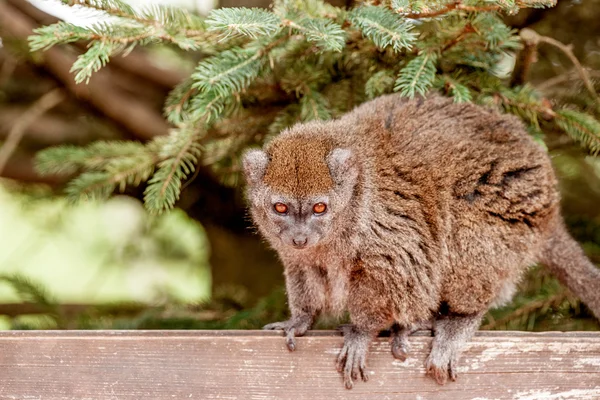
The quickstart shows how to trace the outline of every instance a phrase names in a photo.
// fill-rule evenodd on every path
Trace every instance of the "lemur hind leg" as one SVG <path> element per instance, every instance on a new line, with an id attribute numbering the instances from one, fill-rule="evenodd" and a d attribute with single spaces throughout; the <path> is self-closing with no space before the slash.
<path id="1" fill-rule="evenodd" d="M 437 383 L 441 385 L 445 384 L 448 378 L 453 381 L 457 378 L 457 363 L 464 345 L 473 335 L 480 325 L 484 312 L 480 312 L 473 314 L 465 315 L 455 314 L 438 317 L 434 322 L 433 328 L 434 332 L 434 338 L 432 342 L 432 349 L 426 361 L 425 366 L 427 375 L 431 376 Z"/>
<path id="2" fill-rule="evenodd" d="M 409 326 L 403 326 L 399 324 L 394 324 L 391 329 L 391 348 L 393 356 L 401 361 L 405 361 L 410 350 L 409 340 L 408 339 L 410 335 L 419 330 L 429 330 L 433 329 L 433 320 L 423 321 L 415 323 Z"/>

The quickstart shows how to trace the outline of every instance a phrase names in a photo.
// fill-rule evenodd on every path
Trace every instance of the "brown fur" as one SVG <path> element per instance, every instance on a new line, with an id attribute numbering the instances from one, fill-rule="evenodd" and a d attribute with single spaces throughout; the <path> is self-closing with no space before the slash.
<path id="1" fill-rule="evenodd" d="M 264 177 L 264 182 L 275 190 L 298 197 L 302 197 L 327 192 L 332 189 L 333 183 L 325 160 L 333 145 L 332 141 L 325 138 L 314 138 L 310 140 L 300 137 L 285 141 L 275 142 L 267 149 L 267 153 L 271 158 Z"/>
<path id="2" fill-rule="evenodd" d="M 413 327 L 432 319 L 436 337 L 427 365 L 428 373 L 441 383 L 456 377 L 455 365 L 462 346 L 474 331 L 488 307 L 508 301 L 527 266 L 543 261 L 600 316 L 600 296 L 592 288 L 600 283 L 600 275 L 565 231 L 559 211 L 559 197 L 549 156 L 531 139 L 517 118 L 470 104 L 454 104 L 451 100 L 437 96 L 409 101 L 392 94 L 368 102 L 338 120 L 298 125 L 276 137 L 267 148 L 268 158 L 259 153 L 246 157 L 245 167 L 249 182 L 248 195 L 256 225 L 279 253 L 284 264 L 292 320 L 267 326 L 287 331 L 289 345 L 294 335 L 306 331 L 319 313 L 349 311 L 353 324 L 338 363 L 347 387 L 364 371 L 367 338 L 392 325 L 405 328 L 397 337 L 405 337 Z M 299 213 L 287 219 L 272 216 L 270 197 L 282 192 L 303 204 L 310 204 L 312 194 L 328 194 L 332 207 L 327 221 Z M 308 248 L 297 250 L 281 239 L 287 230 L 304 228 L 301 235 L 318 235 Z M 395 339 L 396 346 L 406 343 Z"/>

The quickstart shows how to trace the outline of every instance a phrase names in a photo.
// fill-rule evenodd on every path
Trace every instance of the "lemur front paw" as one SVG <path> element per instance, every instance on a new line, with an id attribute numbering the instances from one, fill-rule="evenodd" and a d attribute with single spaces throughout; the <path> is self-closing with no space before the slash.
<path id="1" fill-rule="evenodd" d="M 371 340 L 371 335 L 367 332 L 361 332 L 355 327 L 350 325 L 339 327 L 344 336 L 344 345 L 337 359 L 337 368 L 338 372 L 343 373 L 344 384 L 347 389 L 352 389 L 354 381 L 358 379 L 359 375 L 365 383 L 368 379 L 368 373 L 366 369 L 366 360 L 369 344 Z"/>
<path id="2" fill-rule="evenodd" d="M 293 351 L 296 349 L 296 345 L 295 336 L 303 336 L 306 332 L 312 325 L 312 321 L 309 317 L 300 317 L 294 317 L 286 321 L 271 323 L 264 326 L 262 330 L 283 330 L 284 334 L 286 338 L 286 344 L 289 351 Z"/>

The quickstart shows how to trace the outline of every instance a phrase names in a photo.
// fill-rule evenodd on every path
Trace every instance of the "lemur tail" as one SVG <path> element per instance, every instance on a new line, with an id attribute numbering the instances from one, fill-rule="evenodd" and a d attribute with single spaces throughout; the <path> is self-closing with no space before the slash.
<path id="1" fill-rule="evenodd" d="M 547 241 L 543 250 L 541 262 L 546 265 L 549 269 L 571 292 L 582 300 L 600 321 L 600 270 L 587 258 L 579 244 L 571 237 L 561 222 Z"/>

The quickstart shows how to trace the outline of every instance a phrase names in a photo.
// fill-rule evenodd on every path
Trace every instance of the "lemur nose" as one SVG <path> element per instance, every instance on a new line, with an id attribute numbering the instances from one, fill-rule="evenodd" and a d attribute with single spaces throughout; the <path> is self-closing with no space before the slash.
<path id="1" fill-rule="evenodd" d="M 294 245 L 298 247 L 302 247 L 306 245 L 308 241 L 308 238 L 298 239 L 294 238 L 292 241 Z"/>

